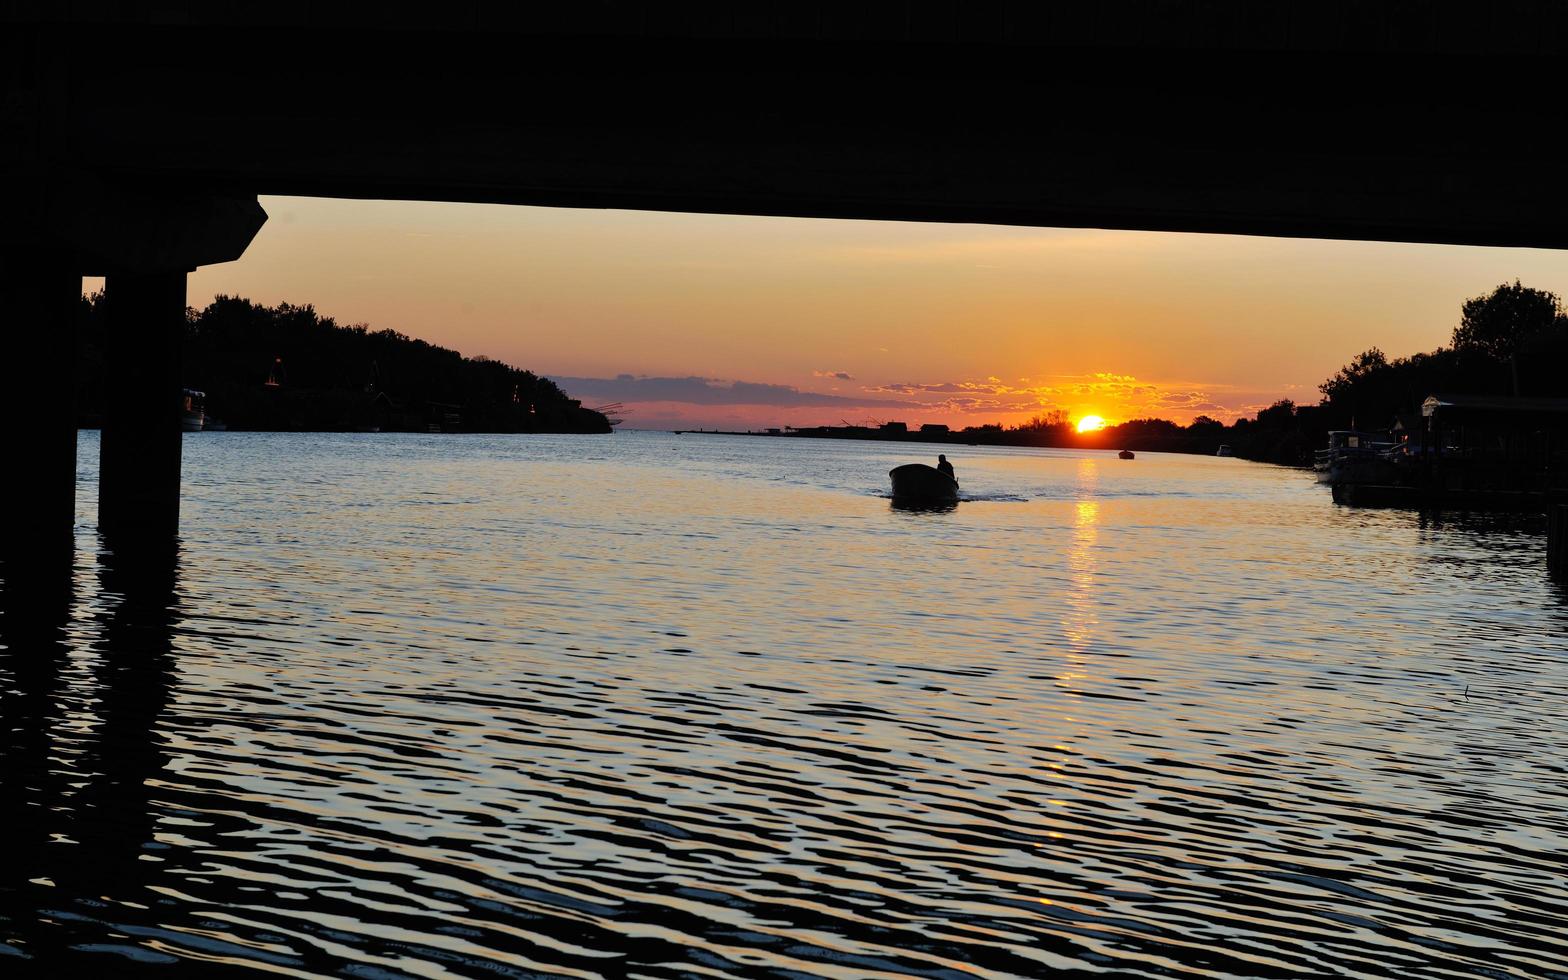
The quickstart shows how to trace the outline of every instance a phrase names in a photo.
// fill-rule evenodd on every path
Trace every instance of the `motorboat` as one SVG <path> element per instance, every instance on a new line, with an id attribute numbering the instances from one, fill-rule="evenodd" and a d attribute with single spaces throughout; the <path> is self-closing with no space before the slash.
<path id="1" fill-rule="evenodd" d="M 1117 453 L 1119 459 L 1126 460 L 1130 460 L 1135 459 L 1135 455 L 1131 450 L 1123 449 Z"/>
<path id="2" fill-rule="evenodd" d="M 890 471 L 893 500 L 897 503 L 930 504 L 955 504 L 959 498 L 959 484 L 953 477 L 927 464 L 912 463 L 899 466 Z"/>
<path id="3" fill-rule="evenodd" d="M 1220 445 L 1215 455 L 1218 457 L 1232 457 L 1235 455 L 1231 446 L 1227 445 Z"/>

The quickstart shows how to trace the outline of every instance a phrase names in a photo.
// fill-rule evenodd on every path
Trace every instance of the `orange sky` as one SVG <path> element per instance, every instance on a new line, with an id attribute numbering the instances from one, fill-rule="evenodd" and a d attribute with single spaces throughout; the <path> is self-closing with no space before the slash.
<path id="1" fill-rule="evenodd" d="M 189 303 L 202 306 L 220 291 L 264 302 L 310 303 L 339 321 L 391 328 L 471 354 L 484 354 L 554 377 L 589 405 L 619 400 L 633 405 L 628 427 L 749 426 L 894 419 L 955 424 L 1021 420 L 1052 407 L 1119 420 L 1151 414 L 1184 421 L 1201 412 L 1228 419 L 1284 397 L 1316 402 L 1316 384 L 1368 345 L 1399 355 L 1447 343 L 1462 300 L 1514 279 L 1568 296 L 1568 252 L 1149 233 L 264 197 L 270 220 L 240 262 L 201 268 L 190 277 Z"/>

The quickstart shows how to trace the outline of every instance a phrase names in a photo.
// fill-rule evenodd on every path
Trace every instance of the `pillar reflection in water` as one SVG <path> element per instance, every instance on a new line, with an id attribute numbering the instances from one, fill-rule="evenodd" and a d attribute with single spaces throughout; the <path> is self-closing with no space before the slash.
<path id="1" fill-rule="evenodd" d="M 0 565 L 0 726 L 0 834 L 4 834 L 5 874 L 0 877 L 0 953 L 18 954 L 32 943 L 33 897 L 49 886 L 51 840 L 60 820 L 61 800 L 68 794 L 68 782 L 53 760 L 53 736 L 64 675 L 70 652 L 68 637 L 73 592 L 70 567 L 56 563 L 34 565 L 12 551 Z M 4 957 L 0 957 L 0 973 L 5 972 Z"/>
<path id="2" fill-rule="evenodd" d="M 147 911 L 149 877 L 157 873 L 149 783 L 168 762 L 154 729 L 172 693 L 177 551 L 169 539 L 120 541 L 97 555 L 97 589 L 72 590 L 70 576 L 55 577 L 49 587 L 14 588 L 9 578 L 0 589 L 0 807 L 9 872 L 0 882 L 0 950 L 45 961 L 52 951 L 105 940 L 104 925 L 141 919 Z"/>

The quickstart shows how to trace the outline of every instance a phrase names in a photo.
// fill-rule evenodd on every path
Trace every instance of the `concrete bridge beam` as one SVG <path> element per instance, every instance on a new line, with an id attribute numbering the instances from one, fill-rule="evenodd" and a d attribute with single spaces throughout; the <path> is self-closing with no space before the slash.
<path id="1" fill-rule="evenodd" d="M 7 371 L 0 387 L 13 447 L 3 479 L 20 519 L 5 523 L 3 550 L 26 556 L 14 568 L 69 557 L 75 511 L 76 409 L 74 403 L 75 319 L 83 275 L 105 275 L 109 328 L 100 478 L 99 521 L 105 534 L 172 542 L 177 533 L 181 455 L 181 359 L 188 269 L 239 258 L 267 218 L 254 195 L 215 193 L 196 187 L 110 183 L 68 166 L 37 180 L 38 194 L 0 198 L 0 342 L 5 343 Z"/>
<path id="2" fill-rule="evenodd" d="M 48 209 L 45 224 L 61 239 L 68 242 L 88 273 L 103 268 L 108 319 L 106 398 L 101 438 L 99 524 L 106 536 L 172 543 L 178 532 L 182 431 L 182 351 L 185 322 L 187 269 L 239 258 L 267 218 L 254 197 L 112 187 L 78 175 L 68 187 L 75 193 L 58 192 L 55 199 L 72 203 Z"/>

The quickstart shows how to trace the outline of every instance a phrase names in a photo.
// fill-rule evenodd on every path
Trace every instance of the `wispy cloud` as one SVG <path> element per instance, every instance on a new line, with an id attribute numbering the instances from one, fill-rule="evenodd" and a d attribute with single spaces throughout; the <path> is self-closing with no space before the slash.
<path id="1" fill-rule="evenodd" d="M 652 377 L 621 374 L 614 378 L 556 377 L 550 378 L 574 397 L 600 401 L 643 402 L 667 402 L 709 406 L 752 405 L 784 408 L 803 407 L 856 407 L 905 406 L 905 402 L 875 395 L 847 396 L 800 390 L 794 386 L 707 378 L 698 376 L 678 377 Z"/>
<path id="2" fill-rule="evenodd" d="M 1174 381 L 1146 381 L 1129 374 L 1100 372 L 1076 375 L 1057 375 L 1039 379 L 1023 379 L 1011 384 L 994 377 L 978 380 L 895 382 L 865 387 L 873 395 L 906 397 L 928 408 L 956 414 L 1003 416 L 1057 410 L 1089 410 L 1123 419 L 1154 416 L 1184 421 L 1199 414 L 1245 415 L 1272 401 L 1266 392 L 1240 391 L 1228 385 Z"/>
<path id="3" fill-rule="evenodd" d="M 788 385 L 700 377 L 656 377 L 622 374 L 612 378 L 553 377 L 570 395 L 593 402 L 620 402 L 635 407 L 637 424 L 693 425 L 722 423 L 736 425 L 821 424 L 846 418 L 854 420 L 900 418 L 909 421 L 946 421 L 951 423 L 1014 422 L 1059 409 L 1072 415 L 1099 414 L 1116 421 L 1156 416 L 1184 422 L 1203 414 L 1227 419 L 1252 414 L 1279 397 L 1275 392 L 1239 389 L 1229 385 L 1181 381 L 1148 381 L 1129 374 L 1099 372 L 1020 379 L 1012 384 L 994 376 L 978 379 L 891 382 L 863 385 L 858 394 L 815 392 Z M 852 380 L 847 372 L 813 371 L 813 376 L 837 381 Z"/>

